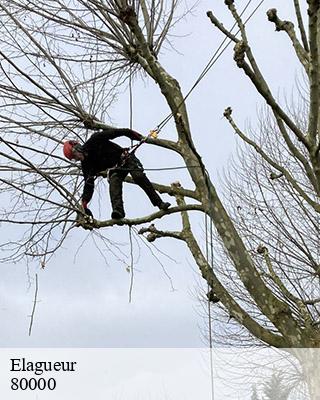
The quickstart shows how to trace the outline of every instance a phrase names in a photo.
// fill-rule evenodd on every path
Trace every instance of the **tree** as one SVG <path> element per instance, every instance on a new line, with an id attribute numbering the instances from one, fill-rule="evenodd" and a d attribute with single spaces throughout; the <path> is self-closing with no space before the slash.
<path id="1" fill-rule="evenodd" d="M 283 375 L 279 372 L 273 371 L 273 372 L 269 379 L 263 382 L 261 386 L 261 390 L 258 390 L 256 385 L 252 385 L 251 396 L 251 400 L 258 400 L 261 398 L 265 400 L 285 400 L 289 399 L 293 391 L 296 382 L 294 382 L 292 386 L 286 381 Z"/>
<path id="2" fill-rule="evenodd" d="M 240 34 L 229 31 L 211 11 L 207 14 L 214 26 L 234 44 L 234 59 L 238 67 L 247 77 L 265 102 L 278 139 L 277 145 L 262 136 L 255 138 L 243 132 L 234 121 L 231 108 L 226 108 L 224 115 L 244 143 L 253 149 L 260 164 L 250 164 L 246 175 L 248 182 L 254 174 L 258 175 L 259 193 L 251 191 L 256 196 L 241 197 L 238 205 L 223 203 L 194 144 L 184 97 L 178 81 L 162 66 L 160 50 L 164 42 L 169 39 L 170 29 L 177 20 L 178 2 L 172 1 L 167 9 L 164 2 L 131 2 L 116 0 L 37 2 L 23 0 L 4 2 L 0 5 L 2 25 L 2 39 L 0 55 L 2 59 L 1 109 L 2 155 L 6 161 L 3 165 L 2 191 L 12 195 L 9 210 L 0 217 L 3 222 L 28 225 L 28 229 L 21 240 L 7 244 L 10 259 L 17 260 L 25 255 L 45 259 L 55 252 L 74 226 L 74 212 L 80 210 L 77 194 L 81 182 L 78 178 L 79 172 L 75 165 L 62 159 L 56 151 L 68 131 L 82 136 L 83 124 L 89 120 L 97 127 L 104 127 L 108 103 L 116 93 L 115 88 L 133 74 L 144 73 L 143 78 L 155 81 L 167 103 L 175 124 L 177 141 L 147 138 L 148 144 L 162 147 L 182 158 L 194 186 L 191 190 L 176 183 L 169 186 L 154 183 L 157 190 L 175 197 L 177 204 L 166 213 L 161 211 L 139 218 L 117 222 L 96 220 L 90 225 L 84 218 L 82 227 L 101 231 L 116 224 L 133 226 L 150 223 L 173 214 L 181 214 L 182 228 L 174 231 L 157 229 L 154 223 L 139 230 L 150 241 L 165 237 L 185 242 L 204 279 L 220 301 L 223 312 L 252 337 L 270 346 L 291 348 L 320 347 L 319 316 L 319 256 L 318 252 L 320 175 L 319 108 L 319 1 L 307 1 L 307 13 L 303 17 L 299 0 L 293 0 L 300 40 L 292 22 L 281 20 L 273 8 L 266 14 L 278 31 L 287 34 L 307 78 L 306 117 L 302 122 L 276 98 L 261 71 L 248 41 L 246 26 L 233 0 L 226 0 L 225 4 Z M 193 230 L 189 217 L 190 211 L 197 211 L 207 216 L 212 222 L 232 274 L 222 274 L 211 264 Z M 250 226 L 237 211 L 247 206 L 253 213 L 257 203 L 262 205 L 263 210 Z M 310 378 L 311 395 L 315 395 L 316 381 Z M 290 208 L 285 204 L 288 192 L 291 198 Z M 307 34 L 304 25 L 306 18 L 309 28 Z M 304 226 L 312 227 L 312 232 L 306 231 Z M 255 169 L 256 165 L 260 165 L 259 175 Z M 288 252 L 289 242 L 293 252 Z"/>
<path id="3" fill-rule="evenodd" d="M 269 381 L 265 382 L 262 390 L 266 400 L 287 400 L 289 397 L 291 389 L 283 385 L 283 380 L 279 374 L 275 373 L 273 373 Z"/>
<path id="4" fill-rule="evenodd" d="M 253 385 L 252 390 L 251 396 L 251 400 L 259 400 L 257 389 L 255 385 Z"/>

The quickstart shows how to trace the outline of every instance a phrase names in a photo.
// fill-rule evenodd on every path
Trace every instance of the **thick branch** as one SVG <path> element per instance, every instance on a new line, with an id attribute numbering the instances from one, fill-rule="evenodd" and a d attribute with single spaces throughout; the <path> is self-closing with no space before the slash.
<path id="1" fill-rule="evenodd" d="M 159 238 L 168 237 L 183 240 L 183 238 L 181 232 L 173 231 L 161 231 L 156 228 L 154 224 L 151 224 L 149 227 L 141 228 L 138 233 L 142 235 L 146 234 L 147 233 L 146 237 L 147 241 L 152 242 Z"/>
<path id="2" fill-rule="evenodd" d="M 165 216 L 177 213 L 181 213 L 183 211 L 203 211 L 203 207 L 200 205 L 191 205 L 193 204 L 182 207 L 171 207 L 165 211 L 158 211 L 147 216 L 132 219 L 124 218 L 120 220 L 110 219 L 111 220 L 102 221 L 94 220 L 90 227 L 98 229 L 106 227 L 115 226 L 117 225 L 120 226 L 126 225 L 130 226 L 135 225 L 140 225 L 146 223 L 152 222 L 157 219 L 159 219 Z"/>
<path id="3" fill-rule="evenodd" d="M 257 67 L 254 72 L 245 60 L 245 55 L 248 51 L 248 48 L 243 41 L 236 44 L 235 49 L 234 58 L 239 68 L 243 69 L 245 73 L 250 79 L 258 91 L 272 109 L 284 122 L 292 131 L 296 135 L 297 139 L 303 143 L 308 150 L 310 147 L 306 137 L 304 135 L 279 105 L 274 98 L 267 84 L 259 71 L 257 75 Z"/>
<path id="4" fill-rule="evenodd" d="M 185 231 L 183 236 L 200 270 L 203 277 L 214 291 L 217 296 L 226 308 L 229 314 L 233 316 L 238 322 L 240 324 L 246 327 L 251 334 L 272 346 L 279 347 L 284 347 L 288 346 L 287 341 L 282 336 L 274 334 L 261 326 L 235 301 L 226 288 L 222 285 L 204 256 L 190 229 L 189 232 Z"/>
<path id="5" fill-rule="evenodd" d="M 316 140 L 318 132 L 319 99 L 319 61 L 318 38 L 318 28 L 319 30 L 318 22 L 318 13 L 320 5 L 318 0 L 310 0 L 309 3 L 308 13 L 309 17 L 309 34 L 310 56 L 310 72 L 309 76 L 310 80 L 310 109 L 309 116 L 308 137 L 313 147 L 317 144 Z"/>
<path id="6" fill-rule="evenodd" d="M 308 41 L 302 17 L 301 12 L 299 1 L 300 0 L 294 0 L 294 3 L 296 14 L 297 19 L 300 32 L 301 38 L 304 48 L 306 52 L 309 52 L 309 48 Z"/>
<path id="7" fill-rule="evenodd" d="M 175 185 L 171 185 L 169 186 L 156 183 L 152 182 L 153 187 L 160 193 L 163 194 L 163 193 L 167 194 L 171 196 L 175 196 L 179 195 L 185 197 L 192 198 L 196 200 L 200 201 L 199 196 L 196 191 L 189 190 L 182 187 L 178 187 Z M 126 176 L 125 181 L 131 184 L 136 184 L 132 178 L 131 177 L 127 177 Z"/>
<path id="8" fill-rule="evenodd" d="M 300 43 L 297 37 L 294 28 L 293 22 L 280 20 L 277 15 L 277 9 L 270 9 L 267 13 L 268 19 L 276 25 L 276 31 L 285 31 L 288 35 L 291 40 L 293 46 L 297 56 L 300 61 L 304 67 L 307 73 L 309 73 L 309 56 L 307 52 L 304 48 Z"/>

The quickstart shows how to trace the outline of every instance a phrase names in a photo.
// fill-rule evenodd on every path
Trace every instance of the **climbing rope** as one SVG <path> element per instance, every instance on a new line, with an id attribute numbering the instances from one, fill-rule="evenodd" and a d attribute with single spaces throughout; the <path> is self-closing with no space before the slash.
<path id="1" fill-rule="evenodd" d="M 181 102 L 176 109 L 179 109 L 185 102 L 190 95 L 219 59 L 232 42 L 230 38 L 228 42 L 224 47 L 225 42 L 229 39 L 225 37 L 216 50 L 198 77 L 193 85 L 184 97 Z M 155 129 L 158 133 L 162 130 L 165 125 L 170 121 L 174 114 L 172 111 L 168 116 L 167 116 L 159 123 Z M 254 10 L 252 12 L 245 21 L 244 24 L 245 26 L 261 6 L 265 0 L 261 0 Z M 243 15 L 253 0 L 249 0 L 248 2 L 240 14 L 240 18 Z M 230 31 L 231 33 L 235 27 L 236 27 L 237 23 L 235 22 L 231 28 Z M 235 36 L 241 31 L 238 29 Z"/>
<path id="2" fill-rule="evenodd" d="M 210 364 L 211 396 L 211 400 L 214 400 L 214 385 L 213 362 L 213 348 L 212 325 L 212 312 L 210 299 L 208 296 L 207 300 L 208 320 L 208 330 L 209 338 L 208 336 L 209 344 L 209 358 Z M 206 259 L 208 263 L 209 257 L 209 245 L 208 222 L 208 217 L 206 213 L 205 216 L 205 239 Z M 208 294 L 212 288 L 207 283 L 207 288 Z M 211 219 L 210 222 L 210 234 L 211 236 L 212 223 Z M 213 258 L 212 245 L 211 247 L 211 258 Z M 211 240 L 212 240 L 212 236 L 211 238 L 210 243 L 212 244 Z M 212 268 L 212 264 L 211 262 L 211 266 Z"/>

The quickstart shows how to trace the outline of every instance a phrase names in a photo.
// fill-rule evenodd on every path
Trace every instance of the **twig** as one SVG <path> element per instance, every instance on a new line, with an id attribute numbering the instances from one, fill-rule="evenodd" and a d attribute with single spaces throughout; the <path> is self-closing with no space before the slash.
<path id="1" fill-rule="evenodd" d="M 132 299 L 132 294 L 134 279 L 134 267 L 133 252 L 132 233 L 132 228 L 129 224 L 129 231 L 130 249 L 130 278 L 129 297 L 129 303 L 131 303 Z"/>
<path id="2" fill-rule="evenodd" d="M 38 292 L 38 276 L 36 273 L 35 278 L 35 290 L 33 306 L 29 328 L 29 336 L 31 336 L 31 332 L 33 324 L 35 312 L 37 300 Z"/>

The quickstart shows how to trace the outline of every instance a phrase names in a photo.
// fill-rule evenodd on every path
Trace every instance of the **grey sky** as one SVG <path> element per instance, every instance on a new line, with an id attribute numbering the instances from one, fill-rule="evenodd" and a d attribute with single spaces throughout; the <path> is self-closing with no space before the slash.
<path id="1" fill-rule="evenodd" d="M 177 261 L 175 263 L 153 249 L 162 262 L 163 267 L 138 238 L 139 247 L 134 238 L 135 271 L 132 304 L 128 303 L 130 276 L 125 268 L 130 259 L 128 227 L 109 229 L 106 233 L 109 239 L 120 243 L 124 253 L 123 260 L 119 260 L 103 249 L 108 265 L 98 252 L 90 238 L 81 246 L 88 233 L 80 229 L 73 232 L 65 244 L 44 270 L 40 270 L 39 265 L 30 264 L 29 273 L 24 261 L 16 265 L 6 264 L 1 265 L 0 300 L 0 347 L 195 347 L 203 345 L 201 327 L 205 326 L 197 310 L 199 306 L 196 294 L 200 278 L 190 256 L 182 244 L 165 239 L 156 242 L 156 246 Z M 214 181 L 219 185 L 217 172 L 221 172 L 234 152 L 235 144 L 232 131 L 222 116 L 225 107 L 232 106 L 236 121 L 243 127 L 248 119 L 254 123 L 257 110 L 262 103 L 245 76 L 235 65 L 232 59 L 232 46 L 230 46 L 187 101 L 194 140 Z M 224 19 L 226 27 L 233 23 L 225 11 L 223 2 L 201 1 L 194 14 L 181 21 L 176 33 L 187 36 L 173 39 L 175 47 L 181 54 L 168 49 L 160 60 L 170 73 L 179 80 L 185 93 L 189 89 L 223 38 L 207 19 L 205 12 L 214 7 L 217 15 Z M 252 46 L 266 76 L 275 92 L 285 90 L 291 95 L 290 89 L 299 70 L 294 62 L 291 45 L 284 34 L 274 32 L 274 26 L 266 21 L 265 11 L 275 6 L 283 18 L 288 20 L 292 15 L 291 2 L 267 0 L 249 23 L 248 30 Z M 133 127 L 145 135 L 169 113 L 156 86 L 150 81 L 143 83 L 136 81 L 133 88 L 134 100 Z M 181 165 L 182 161 L 162 149 L 145 145 L 136 154 L 147 169 Z M 153 209 L 145 195 L 139 188 L 125 185 L 124 196 L 127 214 L 131 217 L 150 213 Z M 101 182 L 90 207 L 98 217 L 100 207 L 102 219 L 109 218 L 110 206 L 106 183 Z M 119 127 L 129 125 L 128 93 L 124 93 L 109 111 L 113 121 Z M 183 171 L 173 172 L 151 172 L 147 175 L 153 180 L 168 184 L 179 179 L 186 186 L 191 185 Z M 29 315 L 32 308 L 35 272 L 39 277 L 39 294 L 32 335 L 28 338 Z M 173 124 L 169 123 L 160 134 L 164 138 L 175 138 Z M 201 218 L 193 218 L 195 229 L 200 232 L 203 222 Z M 11 228 L 2 227 L 2 238 L 9 236 Z M 168 226 L 166 218 L 156 224 L 159 228 Z M 169 275 L 176 290 L 172 292 L 171 283 L 165 273 Z M 177 217 L 170 225 L 179 224 Z"/>

